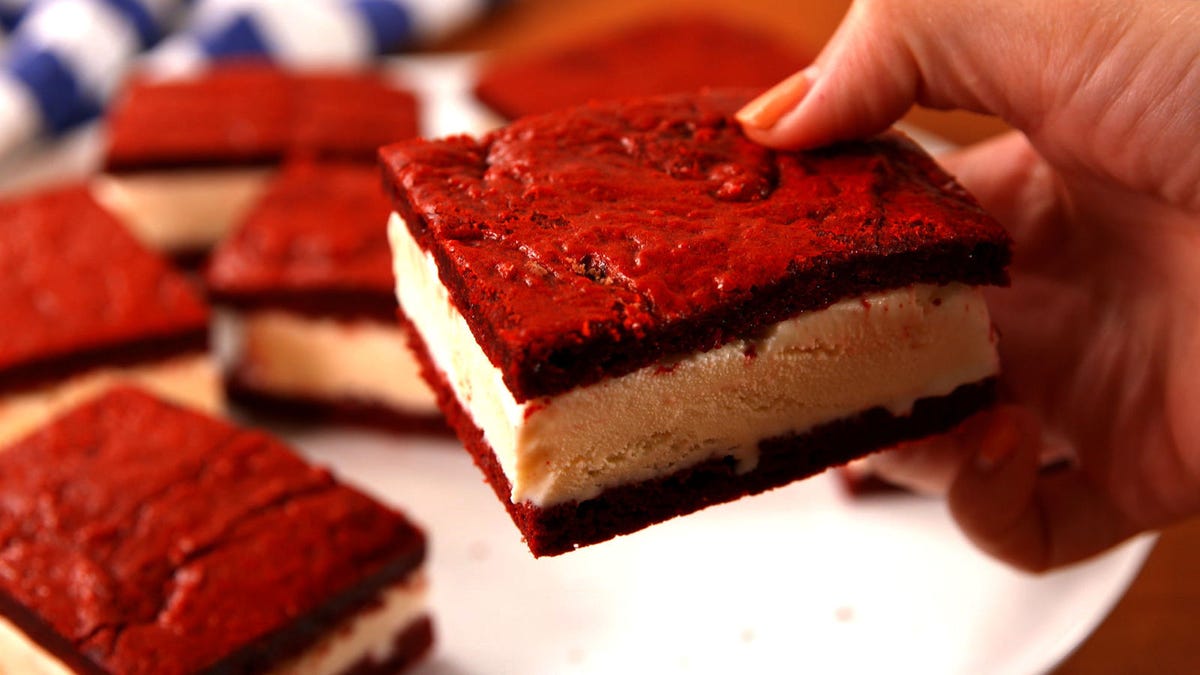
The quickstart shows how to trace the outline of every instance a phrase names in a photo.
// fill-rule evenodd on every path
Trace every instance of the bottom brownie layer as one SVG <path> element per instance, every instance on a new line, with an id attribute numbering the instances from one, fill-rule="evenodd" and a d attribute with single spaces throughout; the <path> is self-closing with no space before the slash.
<path id="1" fill-rule="evenodd" d="M 433 632 L 432 623 L 429 617 L 421 617 L 394 640 L 390 657 L 380 661 L 370 658 L 364 659 L 345 671 L 343 675 L 393 675 L 405 669 L 423 657 L 429 650 L 433 642 Z"/>
<path id="2" fill-rule="evenodd" d="M 235 375 L 226 379 L 226 393 L 229 401 L 256 415 L 292 424 L 311 425 L 344 425 L 407 434 L 448 435 L 452 432 L 440 414 L 410 414 L 379 403 L 347 398 L 331 400 L 295 395 L 287 395 L 265 391 L 241 380 Z"/>
<path id="3" fill-rule="evenodd" d="M 390 651 L 382 659 L 368 655 L 338 673 L 326 675 L 394 675 L 414 664 L 427 654 L 433 644 L 434 632 L 430 616 L 424 615 L 414 620 L 392 640 Z M 70 662 L 63 662 L 52 656 L 33 643 L 11 644 L 7 641 L 24 640 L 24 635 L 0 615 L 0 643 L 6 650 L 0 653 L 0 673 L 20 673 L 24 675 L 52 675 L 70 672 L 90 672 L 96 669 L 84 660 L 72 658 Z M 304 671 L 285 667 L 281 672 L 297 674 Z"/>
<path id="4" fill-rule="evenodd" d="M 705 462 L 668 476 L 609 489 L 596 498 L 542 508 L 530 503 L 511 503 L 511 486 L 482 432 L 459 403 L 448 382 L 433 363 L 416 329 L 406 331 L 421 368 L 422 375 L 437 394 L 438 405 L 510 514 L 535 557 L 556 555 L 639 530 L 655 523 L 790 483 L 897 443 L 949 430 L 973 413 L 990 405 L 995 399 L 995 378 L 963 385 L 946 396 L 917 400 L 910 414 L 899 418 L 882 408 L 874 408 L 853 417 L 822 425 L 804 434 L 765 439 L 759 443 L 760 454 L 756 469 L 740 474 L 732 457 Z"/>

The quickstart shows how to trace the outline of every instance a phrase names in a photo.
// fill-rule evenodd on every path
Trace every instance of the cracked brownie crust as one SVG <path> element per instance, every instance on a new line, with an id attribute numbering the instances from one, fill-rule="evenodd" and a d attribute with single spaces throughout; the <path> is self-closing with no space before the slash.
<path id="1" fill-rule="evenodd" d="M 746 140 L 733 116 L 751 92 L 723 91 L 583 106 L 570 111 L 523 119 L 478 140 L 462 136 L 440 141 L 413 140 L 381 149 L 395 208 L 404 217 L 418 244 L 436 260 L 442 281 L 484 351 L 518 401 L 556 394 L 646 366 L 664 355 L 711 349 L 732 339 L 756 336 L 764 327 L 843 298 L 920 283 L 1006 284 L 1009 247 L 1008 235 L 956 182 L 907 139 L 895 133 L 812 152 L 775 152 Z"/>
<path id="2" fill-rule="evenodd" d="M 0 454 L 0 614 L 78 673 L 265 672 L 301 652 L 346 618 L 376 602 L 380 590 L 404 580 L 424 560 L 425 538 L 407 519 L 297 458 L 278 441 L 164 403 L 126 387 L 85 405 Z M 428 646 L 428 625 L 417 624 L 396 643 L 410 644 L 410 658 Z"/>

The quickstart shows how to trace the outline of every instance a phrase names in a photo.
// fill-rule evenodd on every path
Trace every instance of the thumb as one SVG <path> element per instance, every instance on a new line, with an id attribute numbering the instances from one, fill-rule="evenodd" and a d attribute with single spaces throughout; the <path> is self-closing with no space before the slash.
<path id="1" fill-rule="evenodd" d="M 746 105 L 736 116 L 751 139 L 768 146 L 788 148 L 808 148 L 839 140 L 867 136 L 882 131 L 904 114 L 916 99 L 921 74 L 906 30 L 897 31 L 891 18 L 901 3 L 868 2 L 857 1 L 851 7 L 836 33 L 813 64 L 785 80 Z"/>
<path id="2" fill-rule="evenodd" d="M 1195 138 L 1195 98 L 1200 92 L 1200 79 L 1189 65 L 1200 58 L 1200 5 L 1159 0 L 1063 0 L 1049 4 L 1038 0 L 928 2 L 924 0 L 857 0 L 814 64 L 763 94 L 737 113 L 747 135 L 758 143 L 779 148 L 807 148 L 883 131 L 915 103 L 936 108 L 955 108 L 996 115 L 1027 134 L 1035 147 L 1055 165 L 1087 171 L 1148 191 L 1159 191 L 1175 204 L 1200 199 L 1181 186 L 1200 177 Z M 1120 139 L 1115 148 L 1096 139 Z M 1158 160 L 1147 167 L 1147 156 Z"/>
<path id="3" fill-rule="evenodd" d="M 1094 58 L 1100 58 L 1107 49 L 1108 27 L 1114 21 L 1103 13 L 1115 8 L 1087 5 L 1113 5 L 1117 0 L 1047 3 L 1037 0 L 930 2 L 923 0 L 856 0 L 839 28 L 812 66 L 763 94 L 740 111 L 738 117 L 750 138 L 773 147 L 803 148 L 874 134 L 888 127 L 916 103 L 937 108 L 956 108 L 998 115 L 1023 131 L 1041 124 L 1046 113 L 1060 101 L 1059 93 L 1074 89 Z"/>

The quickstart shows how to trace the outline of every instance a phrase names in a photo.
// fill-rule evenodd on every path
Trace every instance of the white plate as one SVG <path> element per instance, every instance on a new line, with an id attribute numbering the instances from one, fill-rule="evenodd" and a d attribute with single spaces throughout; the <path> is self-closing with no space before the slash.
<path id="1" fill-rule="evenodd" d="M 418 675 L 605 673 L 1037 673 L 1053 667 L 1094 629 L 1127 588 L 1153 545 L 1153 536 L 1144 536 L 1090 562 L 1039 577 L 1017 573 L 977 553 L 957 531 L 940 502 L 903 495 L 847 500 L 831 477 L 822 476 L 752 498 L 714 508 L 557 558 L 534 560 L 467 454 L 451 441 L 328 431 L 288 435 L 304 452 L 380 498 L 405 510 L 430 531 L 432 603 L 438 636 L 434 655 L 414 671 Z M 482 130 L 495 120 L 469 97 L 474 61 L 471 57 L 441 56 L 398 60 L 398 75 L 424 94 L 426 135 Z M 7 190 L 76 176 L 96 164 L 98 141 L 94 128 L 63 143 L 0 166 L 0 187 Z"/>
<path id="2" fill-rule="evenodd" d="M 533 560 L 501 505 L 463 450 L 451 441 L 393 438 L 374 434 L 330 431 L 290 435 L 287 439 L 343 477 L 404 510 L 429 530 L 431 544 L 432 604 L 439 638 L 434 657 L 414 672 L 420 675 L 602 673 L 1036 673 L 1050 668 L 1091 632 L 1125 590 L 1153 545 L 1153 537 L 1141 537 L 1098 559 L 1041 577 L 1014 572 L 977 552 L 956 530 L 941 502 L 900 494 L 848 500 L 832 476 L 824 475 L 761 495 L 716 507 L 559 557 Z"/>

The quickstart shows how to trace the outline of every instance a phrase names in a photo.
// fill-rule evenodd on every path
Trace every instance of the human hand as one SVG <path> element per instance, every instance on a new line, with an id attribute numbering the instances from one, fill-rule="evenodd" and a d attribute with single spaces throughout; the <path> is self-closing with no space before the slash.
<path id="1" fill-rule="evenodd" d="M 1081 560 L 1132 536 L 1200 513 L 1200 4 L 1178 0 L 1086 0 L 930 3 L 919 0 L 859 0 L 813 66 L 781 83 L 738 113 L 748 136 L 766 145 L 799 149 L 882 131 L 916 103 L 937 108 L 961 108 L 1000 116 L 1018 130 L 947 157 L 942 162 L 1009 229 L 1015 241 L 1011 288 L 989 290 L 988 301 L 1001 336 L 1003 405 L 970 420 L 949 434 L 878 455 L 874 466 L 890 481 L 947 495 L 952 514 L 969 538 L 988 553 L 1024 569 L 1042 570 Z M 1074 460 L 1064 469 L 1040 471 L 1042 457 L 1067 452 Z"/>

